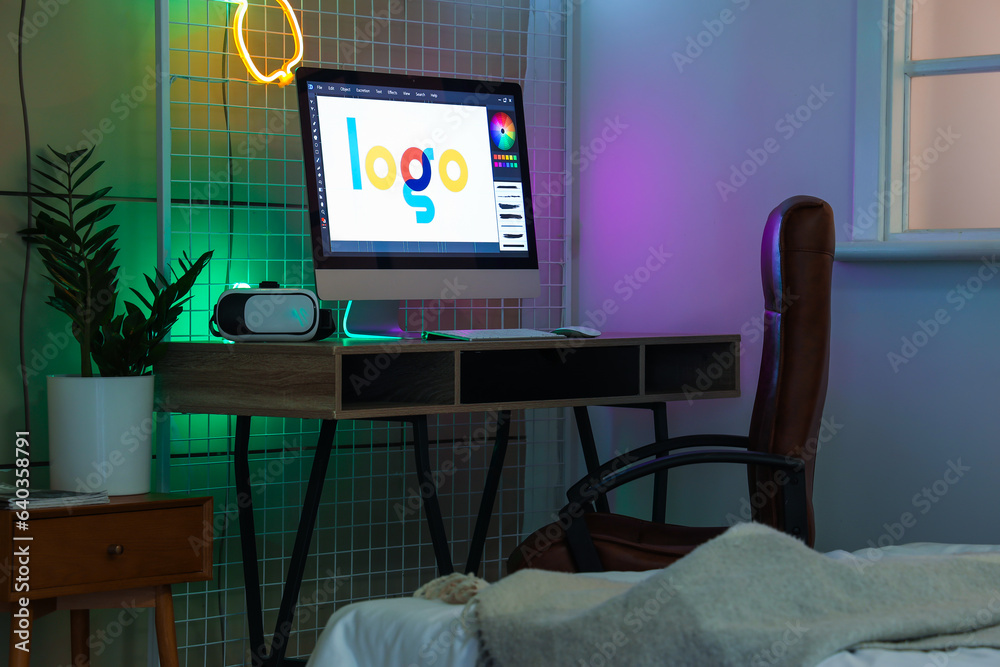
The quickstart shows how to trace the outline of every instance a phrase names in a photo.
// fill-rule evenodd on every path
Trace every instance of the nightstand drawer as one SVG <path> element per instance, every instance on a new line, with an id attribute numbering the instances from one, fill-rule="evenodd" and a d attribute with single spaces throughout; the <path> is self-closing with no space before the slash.
<path id="1" fill-rule="evenodd" d="M 80 593 L 106 589 L 112 581 L 116 589 L 204 578 L 190 575 L 203 572 L 206 560 L 204 549 L 211 549 L 211 541 L 204 542 L 206 512 L 201 505 L 170 508 L 32 519 L 30 523 L 31 577 L 31 597 L 38 597 L 55 591 Z"/>

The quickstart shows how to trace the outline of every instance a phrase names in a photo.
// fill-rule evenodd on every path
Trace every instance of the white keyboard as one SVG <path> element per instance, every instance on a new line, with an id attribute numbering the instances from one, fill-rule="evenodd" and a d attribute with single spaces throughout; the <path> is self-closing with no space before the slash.
<path id="1" fill-rule="evenodd" d="M 515 328 L 511 329 L 454 330 L 447 330 L 427 331 L 423 332 L 423 337 L 427 339 L 487 340 L 535 339 L 540 338 L 562 338 L 564 337 L 550 332 L 526 328 Z"/>

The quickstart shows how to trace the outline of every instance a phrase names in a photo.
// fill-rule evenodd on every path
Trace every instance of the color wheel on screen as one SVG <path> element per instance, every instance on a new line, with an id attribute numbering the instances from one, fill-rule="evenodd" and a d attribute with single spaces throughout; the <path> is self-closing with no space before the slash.
<path id="1" fill-rule="evenodd" d="M 516 130 L 513 121 L 509 115 L 503 112 L 495 112 L 490 120 L 490 136 L 495 145 L 501 150 L 509 150 L 514 144 L 516 137 Z"/>

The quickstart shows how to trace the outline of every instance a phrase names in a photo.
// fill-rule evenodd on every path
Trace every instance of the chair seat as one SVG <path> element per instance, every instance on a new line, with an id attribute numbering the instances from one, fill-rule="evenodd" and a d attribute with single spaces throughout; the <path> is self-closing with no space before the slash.
<path id="1" fill-rule="evenodd" d="M 614 571 L 641 571 L 663 568 L 689 553 L 697 546 L 723 533 L 726 527 L 695 527 L 656 523 L 628 516 L 596 512 L 590 512 L 582 515 L 605 570 Z M 530 535 L 513 551 L 507 563 L 509 573 L 525 568 L 532 568 L 565 572 L 579 572 L 572 558 L 564 530 L 556 523 L 542 527 Z"/>

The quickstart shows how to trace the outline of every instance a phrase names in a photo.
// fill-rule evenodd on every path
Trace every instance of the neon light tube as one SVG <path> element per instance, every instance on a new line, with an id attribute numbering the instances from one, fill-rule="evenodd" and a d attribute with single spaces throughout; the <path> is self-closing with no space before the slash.
<path id="1" fill-rule="evenodd" d="M 256 66 L 244 40 L 243 31 L 244 18 L 248 10 L 248 0 L 223 0 L 223 1 L 238 5 L 232 28 L 233 35 L 237 45 L 239 54 L 251 76 L 260 83 L 268 83 L 277 82 L 279 86 L 283 86 L 291 82 L 294 78 L 293 68 L 303 59 L 303 34 L 293 11 L 287 0 L 277 0 L 291 28 L 295 46 L 295 54 L 290 60 L 283 64 L 284 67 L 264 76 Z"/>

